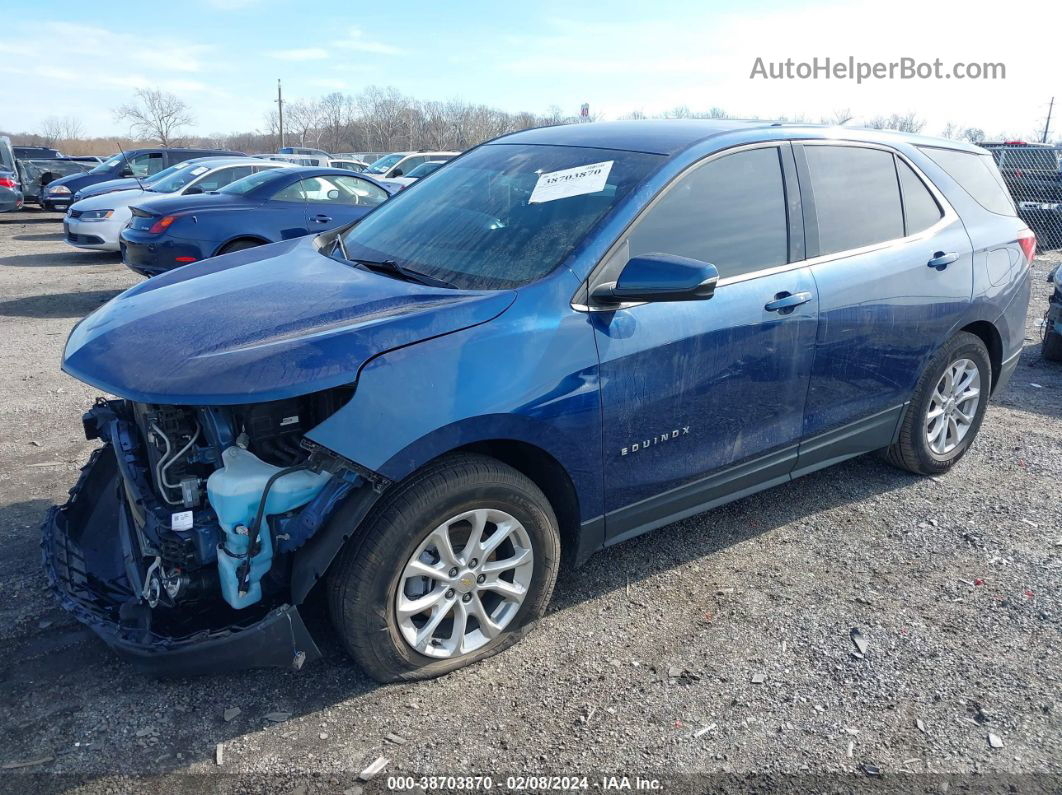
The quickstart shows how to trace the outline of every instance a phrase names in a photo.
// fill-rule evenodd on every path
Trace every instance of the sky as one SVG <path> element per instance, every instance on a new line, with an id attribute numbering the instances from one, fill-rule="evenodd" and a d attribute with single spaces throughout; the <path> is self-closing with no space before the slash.
<path id="1" fill-rule="evenodd" d="M 1062 2 L 1030 0 L 1018 4 L 917 0 L 826 2 L 819 0 L 722 2 L 673 0 L 663 3 L 535 0 L 534 4 L 469 0 L 359 4 L 329 0 L 298 4 L 285 0 L 183 0 L 178 4 L 52 0 L 35 4 L 31 20 L 17 12 L 19 0 L 0 0 L 0 10 L 10 5 L 0 66 L 0 130 L 34 132 L 47 117 L 76 116 L 91 136 L 126 133 L 112 110 L 130 99 L 136 87 L 159 87 L 180 96 L 193 110 L 199 134 L 263 129 L 281 77 L 287 99 L 318 96 L 334 91 L 357 93 L 368 85 L 390 86 L 421 100 L 461 99 L 513 111 L 546 112 L 552 105 L 573 116 L 585 101 L 596 118 L 613 119 L 635 110 L 653 116 L 682 104 L 696 111 L 719 106 L 732 116 L 806 117 L 810 122 L 848 108 L 859 119 L 910 111 L 928 122 L 925 131 L 937 135 L 947 123 L 982 128 L 987 134 L 1029 137 L 1043 126 L 1052 94 L 1062 103 L 1062 70 L 1055 41 L 1062 26 Z M 955 63 L 1003 63 L 1006 79 L 985 80 L 932 78 L 904 80 L 768 79 L 750 77 L 755 63 L 852 58 L 864 62 L 942 59 L 945 72 Z M 1062 109 L 1057 108 L 1052 129 L 1062 134 Z M 1007 8 L 1021 9 L 1007 22 Z"/>

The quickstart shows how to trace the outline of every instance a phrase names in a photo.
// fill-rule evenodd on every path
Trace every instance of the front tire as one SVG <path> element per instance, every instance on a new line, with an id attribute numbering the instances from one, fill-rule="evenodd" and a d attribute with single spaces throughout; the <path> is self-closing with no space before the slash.
<path id="1" fill-rule="evenodd" d="M 895 466 L 921 475 L 937 475 L 946 472 L 966 453 L 980 428 L 987 405 L 992 383 L 992 367 L 988 351 L 981 339 L 967 332 L 960 332 L 953 337 L 931 358 L 917 384 L 904 417 L 897 442 L 885 450 L 885 458 Z"/>
<path id="2" fill-rule="evenodd" d="M 560 556 L 560 539 L 556 517 L 546 497 L 534 483 L 514 469 L 494 459 L 474 454 L 454 454 L 440 459 L 386 493 L 361 532 L 349 541 L 329 575 L 328 588 L 331 619 L 347 651 L 370 676 L 381 682 L 433 678 L 497 653 L 516 643 L 546 610 L 556 580 Z"/>

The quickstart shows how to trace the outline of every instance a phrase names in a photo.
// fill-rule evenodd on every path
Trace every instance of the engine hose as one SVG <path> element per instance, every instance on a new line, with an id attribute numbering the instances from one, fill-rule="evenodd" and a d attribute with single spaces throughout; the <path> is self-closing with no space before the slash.
<path id="1" fill-rule="evenodd" d="M 267 481 L 262 493 L 257 512 L 248 533 L 248 560 L 257 553 L 257 544 L 260 533 L 261 524 L 264 518 L 265 508 L 268 495 L 274 483 L 280 478 L 291 473 L 309 469 L 309 465 L 303 464 L 283 469 L 273 474 Z"/>

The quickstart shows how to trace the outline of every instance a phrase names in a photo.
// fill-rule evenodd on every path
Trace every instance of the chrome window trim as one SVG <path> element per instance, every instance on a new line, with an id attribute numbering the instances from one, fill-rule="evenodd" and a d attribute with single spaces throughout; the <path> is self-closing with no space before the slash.
<path id="1" fill-rule="evenodd" d="M 601 258 L 572 300 L 571 305 L 576 311 L 587 312 L 615 311 L 640 306 L 649 302 L 643 302 L 602 306 L 589 305 L 576 302 L 581 292 L 585 292 L 588 297 L 602 268 L 615 254 L 621 245 L 627 243 L 634 228 L 672 188 L 693 171 L 727 155 L 752 149 L 782 146 L 786 144 L 808 146 L 842 146 L 875 149 L 889 152 L 909 166 L 930 192 L 943 212 L 938 222 L 920 232 L 861 247 L 804 259 L 719 279 L 717 289 L 729 285 L 895 247 L 930 237 L 960 219 L 951 204 L 931 179 L 905 154 L 889 146 L 872 142 L 838 139 L 787 139 L 778 141 L 759 142 L 737 146 L 714 153 L 692 164 L 675 176 L 642 210 Z"/>

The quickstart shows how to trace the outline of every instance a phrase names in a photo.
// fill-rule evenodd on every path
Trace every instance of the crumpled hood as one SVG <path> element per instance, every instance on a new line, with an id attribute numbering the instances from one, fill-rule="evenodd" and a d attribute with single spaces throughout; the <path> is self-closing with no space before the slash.
<path id="1" fill-rule="evenodd" d="M 124 292 L 84 319 L 71 333 L 64 352 L 63 371 L 84 382 L 133 401 L 177 405 L 219 405 L 261 402 L 291 397 L 353 382 L 362 364 L 382 352 L 486 322 L 501 314 L 515 300 L 515 291 L 468 291 L 422 286 L 344 264 L 318 253 L 313 238 L 302 238 L 225 255 L 167 272 Z"/>

